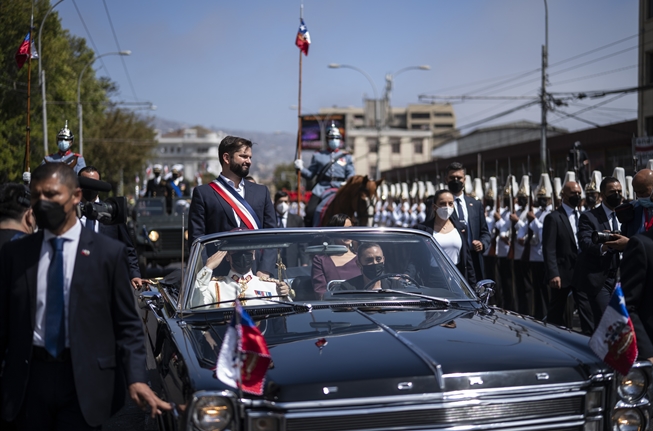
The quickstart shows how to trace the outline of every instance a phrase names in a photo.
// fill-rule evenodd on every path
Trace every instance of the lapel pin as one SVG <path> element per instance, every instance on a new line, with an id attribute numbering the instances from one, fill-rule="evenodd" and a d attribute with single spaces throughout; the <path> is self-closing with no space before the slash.
<path id="1" fill-rule="evenodd" d="M 90 255 L 90 251 L 86 249 L 82 249 L 81 252 L 82 255 L 84 256 L 88 256 Z"/>

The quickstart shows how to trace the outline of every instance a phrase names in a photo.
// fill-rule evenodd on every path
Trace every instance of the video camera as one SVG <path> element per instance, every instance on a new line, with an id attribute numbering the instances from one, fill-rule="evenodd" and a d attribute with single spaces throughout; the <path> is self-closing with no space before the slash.
<path id="1" fill-rule="evenodd" d="M 616 235 L 621 235 L 621 232 L 619 231 L 604 232 L 594 231 L 591 238 L 593 243 L 595 244 L 604 243 L 608 241 L 616 240 L 615 234 Z"/>
<path id="2" fill-rule="evenodd" d="M 78 210 L 79 212 L 78 217 L 84 216 L 88 219 L 95 220 L 104 224 L 110 225 L 126 223 L 127 217 L 127 206 L 125 197 L 112 197 L 104 201 L 80 203 Z M 111 186 L 109 183 L 84 177 L 79 177 L 80 187 L 84 190 L 91 190 L 99 192 L 106 192 L 111 191 Z"/>

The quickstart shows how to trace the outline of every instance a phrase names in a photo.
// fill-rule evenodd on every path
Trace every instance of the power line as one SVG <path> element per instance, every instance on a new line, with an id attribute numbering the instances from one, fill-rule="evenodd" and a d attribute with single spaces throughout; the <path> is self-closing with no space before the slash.
<path id="1" fill-rule="evenodd" d="M 103 0 L 104 7 L 107 15 L 111 30 L 113 34 L 114 39 L 119 52 L 122 50 L 119 44 L 117 36 L 112 22 L 106 2 L 106 0 Z M 133 95 L 135 100 L 138 101 L 138 97 L 137 96 L 133 84 L 124 59 L 124 56 L 120 56 L 121 61 L 131 89 Z"/>
<path id="2" fill-rule="evenodd" d="M 621 68 L 615 69 L 609 71 L 601 72 L 594 74 L 584 76 L 563 81 L 556 82 L 555 84 L 550 84 L 550 86 L 559 85 L 567 83 L 572 82 L 583 80 L 605 75 L 622 71 L 639 67 L 636 63 L 635 65 L 626 66 Z"/>
<path id="3" fill-rule="evenodd" d="M 88 37 L 95 52 L 94 54 L 96 57 L 99 52 L 92 37 L 88 28 L 86 25 L 82 15 L 75 1 L 76 0 L 72 0 L 72 2 L 77 12 L 85 30 Z M 102 67 L 105 71 L 110 80 L 112 78 L 111 77 L 107 67 L 106 66 L 103 59 L 101 57 L 100 60 Z"/>

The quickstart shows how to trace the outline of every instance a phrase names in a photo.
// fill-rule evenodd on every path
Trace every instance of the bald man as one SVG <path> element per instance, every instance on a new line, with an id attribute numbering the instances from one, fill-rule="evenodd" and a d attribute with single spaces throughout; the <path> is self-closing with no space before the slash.
<path id="1" fill-rule="evenodd" d="M 646 169 L 642 169 L 633 177 L 632 184 L 636 200 L 620 206 L 616 209 L 617 215 L 622 225 L 621 229 L 623 234 L 629 238 L 635 235 L 649 230 L 653 223 L 653 201 L 651 201 L 651 195 L 653 192 L 653 170 Z M 620 250 L 624 249 L 626 244 L 624 244 Z"/>
<path id="2" fill-rule="evenodd" d="M 543 254 L 547 281 L 551 290 L 551 301 L 549 305 L 546 321 L 555 324 L 571 327 L 571 322 L 563 316 L 566 309 L 567 298 L 572 288 L 572 282 L 574 269 L 578 255 L 578 248 L 577 231 L 580 214 L 578 208 L 581 198 L 581 186 L 575 182 L 567 182 L 562 189 L 562 205 L 553 211 L 544 219 L 543 232 Z"/>

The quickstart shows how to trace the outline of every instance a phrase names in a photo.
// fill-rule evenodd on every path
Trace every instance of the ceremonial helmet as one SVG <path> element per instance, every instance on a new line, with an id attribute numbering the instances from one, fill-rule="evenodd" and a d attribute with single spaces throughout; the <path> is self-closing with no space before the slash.
<path id="1" fill-rule="evenodd" d="M 341 140 L 342 138 L 340 131 L 333 121 L 327 132 L 327 138 L 328 140 L 332 140 L 336 139 Z"/>
<path id="2" fill-rule="evenodd" d="M 61 129 L 57 135 L 57 145 L 60 151 L 65 152 L 69 150 L 72 145 L 74 138 L 74 136 L 68 127 L 68 123 L 66 119 L 64 128 Z"/>
<path id="3" fill-rule="evenodd" d="M 519 188 L 517 192 L 517 197 L 529 197 L 531 192 L 530 187 L 530 177 L 527 175 L 523 175 L 521 181 Z"/>
<path id="4" fill-rule="evenodd" d="M 600 171 L 596 170 L 592 172 L 592 173 L 590 182 L 585 186 L 585 192 L 588 193 L 592 192 L 594 193 L 598 193 L 600 192 L 599 187 L 602 181 L 602 175 Z"/>

